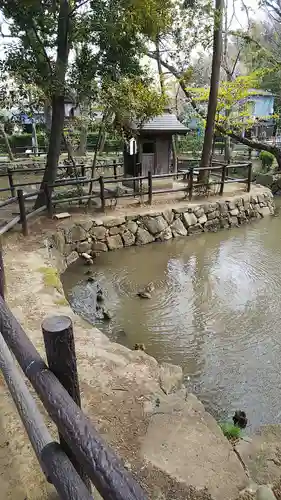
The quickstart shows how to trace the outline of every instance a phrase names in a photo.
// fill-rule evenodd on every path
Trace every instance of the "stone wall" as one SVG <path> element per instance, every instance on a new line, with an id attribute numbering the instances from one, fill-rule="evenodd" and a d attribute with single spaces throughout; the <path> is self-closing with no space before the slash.
<path id="1" fill-rule="evenodd" d="M 227 200 L 221 200 L 213 203 L 207 202 L 200 205 L 190 204 L 179 207 L 168 207 L 163 211 L 151 210 L 146 213 L 138 213 L 115 217 L 107 216 L 102 216 L 98 218 L 88 218 L 75 223 L 64 223 L 58 228 L 54 238 L 55 246 L 65 258 L 67 266 L 78 258 L 79 254 L 85 252 L 95 257 L 98 253 L 134 245 L 144 245 L 156 241 L 163 241 L 179 237 L 188 236 L 205 232 L 234 227 L 248 222 L 253 219 L 257 219 L 274 213 L 274 206 L 273 197 L 270 191 L 266 188 L 259 190 L 259 194 L 251 195 L 247 194 Z"/>
<path id="2" fill-rule="evenodd" d="M 267 187 L 271 190 L 274 195 L 281 195 L 281 173 L 275 174 L 271 172 L 267 172 L 269 173 L 263 173 L 257 174 L 256 179 L 256 183 L 262 186 L 266 186 Z"/>

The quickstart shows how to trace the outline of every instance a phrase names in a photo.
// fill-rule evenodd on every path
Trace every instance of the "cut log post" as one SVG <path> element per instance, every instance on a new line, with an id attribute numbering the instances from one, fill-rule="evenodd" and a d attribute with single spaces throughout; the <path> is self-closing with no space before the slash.
<path id="1" fill-rule="evenodd" d="M 45 319 L 42 324 L 42 328 L 45 347 L 49 368 L 55 375 L 78 406 L 81 408 L 81 402 L 78 378 L 77 366 L 72 322 L 70 318 L 66 316 L 53 316 Z M 59 434 L 61 446 L 72 462 L 75 468 L 89 489 L 90 489 L 90 482 L 86 474 L 70 448 L 61 435 Z"/>

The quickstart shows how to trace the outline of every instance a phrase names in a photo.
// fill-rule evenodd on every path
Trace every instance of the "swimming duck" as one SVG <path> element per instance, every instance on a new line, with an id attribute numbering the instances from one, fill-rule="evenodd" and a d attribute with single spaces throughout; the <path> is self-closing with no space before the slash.
<path id="1" fill-rule="evenodd" d="M 145 351 L 145 345 L 141 343 L 136 343 L 134 347 L 134 350 L 138 350 Z"/>
<path id="2" fill-rule="evenodd" d="M 137 293 L 138 296 L 142 298 L 151 299 L 152 297 L 152 295 L 151 295 L 155 288 L 153 284 L 154 283 L 150 283 L 142 290 Z"/>
<path id="3" fill-rule="evenodd" d="M 112 319 L 112 316 L 109 310 L 104 307 L 101 308 L 103 319 L 104 319 L 108 321 Z"/>
<path id="4" fill-rule="evenodd" d="M 103 292 L 99 287 L 97 291 L 96 298 L 97 302 L 103 302 L 104 299 Z"/>
<path id="5" fill-rule="evenodd" d="M 243 429 L 247 426 L 248 421 L 246 415 L 247 414 L 243 411 L 239 410 L 240 411 L 235 411 L 233 418 L 234 425 Z"/>

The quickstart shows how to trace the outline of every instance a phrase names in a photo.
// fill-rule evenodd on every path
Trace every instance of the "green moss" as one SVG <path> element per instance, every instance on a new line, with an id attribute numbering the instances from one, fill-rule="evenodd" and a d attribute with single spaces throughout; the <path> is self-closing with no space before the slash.
<path id="1" fill-rule="evenodd" d="M 54 302 L 56 305 L 61 306 L 68 306 L 69 304 L 65 297 L 61 297 L 63 298 L 56 299 Z"/>
<path id="2" fill-rule="evenodd" d="M 219 424 L 222 430 L 224 435 L 227 439 L 232 440 L 239 439 L 241 436 L 241 429 L 233 424 L 229 422 L 223 422 Z"/>
<path id="3" fill-rule="evenodd" d="M 56 288 L 59 292 L 61 289 L 61 283 L 56 269 L 55 268 L 47 267 L 41 267 L 37 270 L 43 274 L 43 279 L 45 286 L 52 288 Z"/>

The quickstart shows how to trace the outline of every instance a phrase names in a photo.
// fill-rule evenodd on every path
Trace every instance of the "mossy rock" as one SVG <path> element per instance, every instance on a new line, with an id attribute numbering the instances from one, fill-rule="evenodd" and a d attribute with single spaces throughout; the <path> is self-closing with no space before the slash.
<path id="1" fill-rule="evenodd" d="M 59 291 L 61 292 L 62 291 L 62 287 L 60 279 L 58 273 L 56 269 L 51 267 L 39 267 L 38 271 L 43 274 L 43 281 L 45 286 L 49 288 L 54 288 Z"/>

